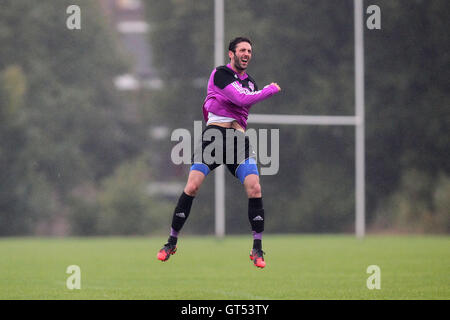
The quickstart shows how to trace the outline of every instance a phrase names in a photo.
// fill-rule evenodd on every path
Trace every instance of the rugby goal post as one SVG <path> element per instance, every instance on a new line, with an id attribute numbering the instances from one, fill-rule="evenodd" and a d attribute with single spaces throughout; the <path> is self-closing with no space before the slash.
<path id="1" fill-rule="evenodd" d="M 355 81 L 355 116 L 316 116 L 294 115 L 264 114 L 249 114 L 248 123 L 292 125 L 340 125 L 355 126 L 355 233 L 357 238 L 363 238 L 365 234 L 365 105 L 364 92 L 365 88 L 364 83 L 364 51 L 363 0 L 354 0 L 354 53 L 355 57 L 354 62 L 355 73 L 354 77 Z M 220 166 L 215 171 L 215 231 L 216 237 L 222 238 L 225 234 L 225 175 L 224 166 Z M 215 66 L 224 64 L 223 52 L 224 52 L 224 0 L 215 0 Z"/>

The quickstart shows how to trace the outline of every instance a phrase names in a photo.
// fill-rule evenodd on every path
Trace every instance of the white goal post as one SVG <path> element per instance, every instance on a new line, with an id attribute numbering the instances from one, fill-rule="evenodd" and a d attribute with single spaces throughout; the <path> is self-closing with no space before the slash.
<path id="1" fill-rule="evenodd" d="M 365 234 L 365 152 L 364 85 L 364 66 L 363 17 L 363 0 L 354 0 L 354 25 L 355 57 L 355 116 L 316 116 L 294 115 L 264 114 L 249 114 L 248 123 L 291 125 L 346 125 L 355 126 L 355 233 L 357 238 L 362 238 Z M 215 233 L 217 237 L 222 238 L 225 234 L 225 175 L 224 166 L 219 166 L 215 171 Z M 223 65 L 224 40 L 224 4 L 223 0 L 215 0 L 215 65 Z"/>

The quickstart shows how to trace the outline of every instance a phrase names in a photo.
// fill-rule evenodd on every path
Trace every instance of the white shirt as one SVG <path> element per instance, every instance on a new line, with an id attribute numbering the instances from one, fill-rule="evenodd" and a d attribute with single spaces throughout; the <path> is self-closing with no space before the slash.
<path id="1" fill-rule="evenodd" d="M 208 120 L 207 125 L 209 125 L 211 123 L 226 123 L 236 121 L 236 119 L 228 117 L 217 115 L 211 112 L 208 112 Z"/>

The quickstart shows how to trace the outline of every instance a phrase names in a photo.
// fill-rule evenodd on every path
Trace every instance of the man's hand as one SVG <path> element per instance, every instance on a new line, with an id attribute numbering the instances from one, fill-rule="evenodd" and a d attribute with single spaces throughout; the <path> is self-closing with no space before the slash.
<path id="1" fill-rule="evenodd" d="M 275 85 L 280 93 L 281 90 L 281 87 L 276 83 L 272 82 L 271 85 Z"/>

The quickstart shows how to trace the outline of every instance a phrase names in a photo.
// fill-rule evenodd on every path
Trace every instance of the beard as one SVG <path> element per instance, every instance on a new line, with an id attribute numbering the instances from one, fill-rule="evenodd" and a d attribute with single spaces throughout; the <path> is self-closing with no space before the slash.
<path id="1" fill-rule="evenodd" d="M 237 59 L 234 61 L 234 65 L 237 70 L 243 71 L 247 69 L 248 63 L 248 61 L 246 66 L 244 66 L 242 65 L 239 59 Z"/>

